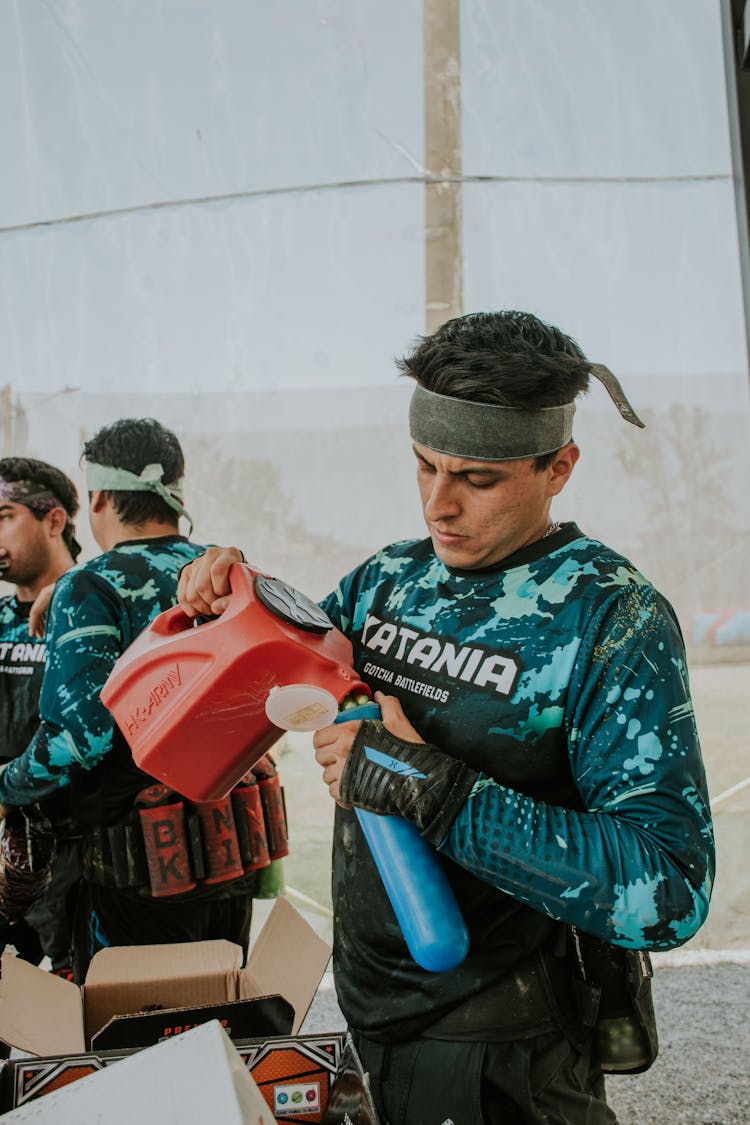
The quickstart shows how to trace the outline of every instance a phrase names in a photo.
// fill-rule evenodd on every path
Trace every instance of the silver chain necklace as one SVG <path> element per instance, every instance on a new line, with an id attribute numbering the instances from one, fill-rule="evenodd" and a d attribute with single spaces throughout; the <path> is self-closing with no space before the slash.
<path id="1" fill-rule="evenodd" d="M 552 522 L 548 527 L 544 533 L 541 539 L 545 539 L 559 530 L 561 526 L 559 522 Z"/>

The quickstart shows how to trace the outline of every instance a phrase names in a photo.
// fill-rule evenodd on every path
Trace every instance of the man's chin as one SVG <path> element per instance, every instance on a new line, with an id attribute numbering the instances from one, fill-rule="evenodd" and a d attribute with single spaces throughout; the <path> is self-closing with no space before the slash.
<path id="1" fill-rule="evenodd" d="M 472 550 L 466 546 L 454 545 L 448 545 L 438 540 L 432 535 L 433 548 L 437 557 L 447 566 L 457 569 L 472 569 L 479 565 Z"/>

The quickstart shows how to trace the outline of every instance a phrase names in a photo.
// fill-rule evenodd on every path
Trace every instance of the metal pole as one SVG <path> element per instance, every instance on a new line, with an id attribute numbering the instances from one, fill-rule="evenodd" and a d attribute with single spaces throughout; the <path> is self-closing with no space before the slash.
<path id="1" fill-rule="evenodd" d="M 424 88 L 425 110 L 425 163 L 427 174 L 425 201 L 426 325 L 428 334 L 449 318 L 461 315 L 463 311 L 461 149 L 460 0 L 424 0 Z"/>
<path id="2" fill-rule="evenodd" d="M 721 0 L 721 7 L 729 128 L 735 188 L 735 199 L 745 319 L 746 347 L 750 363 L 750 269 L 749 210 L 747 186 L 750 175 L 750 72 L 748 68 L 748 46 L 746 32 L 750 30 L 750 3 L 746 0 Z"/>

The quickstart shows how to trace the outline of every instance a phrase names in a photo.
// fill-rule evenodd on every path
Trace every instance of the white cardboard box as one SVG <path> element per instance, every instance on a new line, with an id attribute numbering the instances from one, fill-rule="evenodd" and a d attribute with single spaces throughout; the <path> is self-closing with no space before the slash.
<path id="1" fill-rule="evenodd" d="M 3 1121 L 13 1125 L 18 1122 L 33 1122 L 37 1125 L 79 1125 L 104 1121 L 108 1125 L 163 1125 L 167 1122 L 219 1122 L 224 1125 L 274 1125 L 275 1120 L 249 1071 L 218 1021 L 213 1020 L 164 1042 L 137 1052 L 114 1066 L 108 1067 L 4 1115 Z"/>

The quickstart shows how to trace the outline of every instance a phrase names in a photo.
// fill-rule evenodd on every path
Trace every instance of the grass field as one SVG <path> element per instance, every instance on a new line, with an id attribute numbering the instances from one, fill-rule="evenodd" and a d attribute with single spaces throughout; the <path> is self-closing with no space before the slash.
<path id="1" fill-rule="evenodd" d="M 750 849 L 750 784 L 730 796 L 724 794 L 750 775 L 750 739 L 747 726 L 750 709 L 750 664 L 696 665 L 691 670 L 691 684 L 712 801 L 716 802 L 714 814 L 717 841 L 718 873 L 709 921 L 689 945 L 696 947 L 717 948 L 750 944 L 750 877 L 745 859 Z M 310 735 L 287 735 L 277 746 L 275 754 L 283 780 L 290 823 L 290 855 L 285 861 L 285 878 L 289 889 L 319 904 L 320 910 L 305 906 L 300 899 L 296 902 L 323 936 L 330 936 L 330 858 L 333 804 L 315 763 Z"/>

